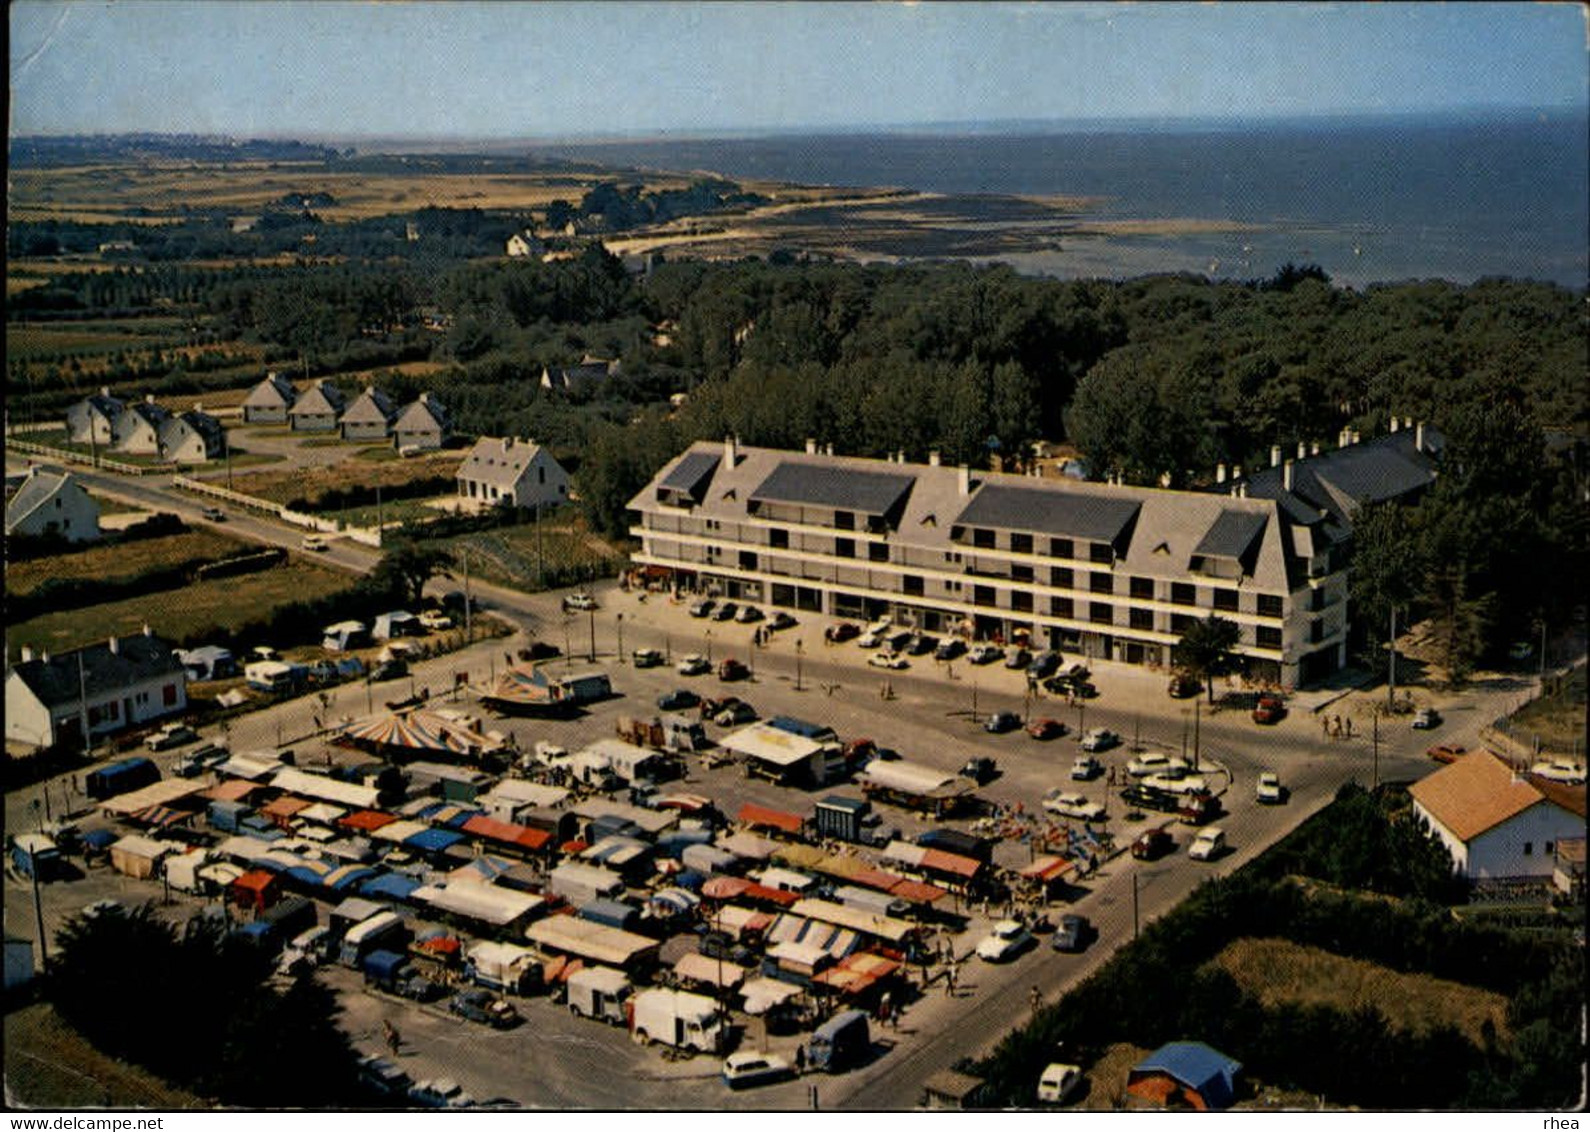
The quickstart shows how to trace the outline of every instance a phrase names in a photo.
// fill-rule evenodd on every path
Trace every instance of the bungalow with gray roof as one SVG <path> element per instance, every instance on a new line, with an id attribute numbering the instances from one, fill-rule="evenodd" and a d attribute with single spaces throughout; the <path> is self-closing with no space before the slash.
<path id="1" fill-rule="evenodd" d="M 108 387 L 102 387 L 100 391 L 70 406 L 67 412 L 67 426 L 68 438 L 72 443 L 110 445 L 114 443 L 114 429 L 117 421 L 125 410 L 125 403 L 110 394 Z"/>
<path id="2" fill-rule="evenodd" d="M 603 359 L 587 354 L 576 365 L 544 367 L 540 382 L 542 389 L 564 392 L 586 392 L 599 385 L 620 372 L 620 361 Z"/>
<path id="3" fill-rule="evenodd" d="M 169 411 L 155 403 L 152 395 L 147 395 L 144 401 L 132 403 L 116 420 L 113 430 L 113 448 L 124 453 L 155 456 L 160 454 L 160 430 L 170 416 Z"/>
<path id="4" fill-rule="evenodd" d="M 251 389 L 242 406 L 243 419 L 245 423 L 286 423 L 289 411 L 297 399 L 297 392 L 289 381 L 276 372 L 271 372 Z"/>
<path id="5" fill-rule="evenodd" d="M 343 439 L 351 441 L 386 440 L 390 435 L 396 412 L 390 400 L 384 393 L 373 387 L 366 387 L 339 418 Z"/>
<path id="6" fill-rule="evenodd" d="M 172 415 L 163 422 L 159 429 L 160 449 L 162 458 L 180 464 L 201 464 L 222 458 L 225 454 L 226 442 L 225 430 L 218 419 L 204 412 L 197 404 L 193 410 Z"/>
<path id="7" fill-rule="evenodd" d="M 398 414 L 392 426 L 394 441 L 398 449 L 438 449 L 445 443 L 450 431 L 448 414 L 440 402 L 429 392 L 422 392 L 417 399 Z"/>
<path id="8" fill-rule="evenodd" d="M 70 473 L 54 469 L 34 467 L 7 501 L 5 513 L 5 536 L 10 537 L 61 537 L 71 542 L 92 541 L 100 536 L 99 505 Z"/>
<path id="9" fill-rule="evenodd" d="M 95 738 L 186 710 L 187 671 L 168 643 L 146 629 L 142 635 L 116 637 L 54 656 L 23 646 L 20 662 L 11 669 L 6 682 L 6 740 L 43 748 L 58 744 L 81 745 L 84 722 Z"/>
<path id="10" fill-rule="evenodd" d="M 346 405 L 345 395 L 335 386 L 321 379 L 298 397 L 288 411 L 288 418 L 292 430 L 318 432 L 334 431 Z"/>
<path id="11" fill-rule="evenodd" d="M 473 446 L 458 472 L 459 498 L 487 505 L 500 503 L 521 508 L 552 506 L 568 501 L 569 475 L 546 448 L 530 440 L 482 437 Z"/>

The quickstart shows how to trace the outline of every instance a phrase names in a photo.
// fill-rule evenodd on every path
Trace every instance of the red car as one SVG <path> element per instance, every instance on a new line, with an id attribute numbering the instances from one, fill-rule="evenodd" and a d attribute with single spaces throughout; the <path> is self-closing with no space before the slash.
<path id="1" fill-rule="evenodd" d="M 1027 732 L 1032 738 L 1040 740 L 1050 740 L 1064 735 L 1067 727 L 1059 721 L 1049 718 L 1042 718 L 1032 722 L 1027 728 Z"/>
<path id="2" fill-rule="evenodd" d="M 1454 762 L 1466 753 L 1466 749 L 1461 746 L 1441 744 L 1430 747 L 1427 752 L 1431 759 L 1440 763 L 1449 764 Z"/>
<path id="3" fill-rule="evenodd" d="M 1270 724 L 1278 722 L 1286 713 L 1286 708 L 1283 700 L 1277 696 L 1267 694 L 1261 695 L 1252 713 L 1254 721 L 1261 724 Z"/>
<path id="4" fill-rule="evenodd" d="M 842 622 L 828 627 L 825 631 L 825 638 L 832 643 L 842 643 L 860 635 L 860 630 L 856 625 L 846 622 Z"/>
<path id="5" fill-rule="evenodd" d="M 1131 851 L 1134 858 L 1140 860 L 1155 860 L 1174 849 L 1175 843 L 1173 836 L 1164 828 L 1146 830 L 1132 845 Z"/>

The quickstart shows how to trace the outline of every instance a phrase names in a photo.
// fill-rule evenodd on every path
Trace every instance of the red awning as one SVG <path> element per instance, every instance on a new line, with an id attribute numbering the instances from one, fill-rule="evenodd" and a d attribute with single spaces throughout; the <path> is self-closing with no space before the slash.
<path id="1" fill-rule="evenodd" d="M 776 810 L 746 802 L 740 809 L 737 821 L 755 827 L 769 827 L 791 835 L 799 835 L 805 821 L 798 815 Z"/>
<path id="2" fill-rule="evenodd" d="M 422 941 L 414 946 L 419 950 L 430 952 L 449 957 L 458 955 L 461 950 L 461 943 L 458 938 L 450 936 L 440 936 Z"/>
<path id="3" fill-rule="evenodd" d="M 481 816 L 469 818 L 460 828 L 462 832 L 494 841 L 531 850 L 538 850 L 546 846 L 553 837 L 548 832 Z"/>
<path id="4" fill-rule="evenodd" d="M 347 829 L 371 832 L 397 820 L 394 815 L 372 810 L 361 810 L 338 819 L 337 824 Z"/>
<path id="5" fill-rule="evenodd" d="M 976 859 L 933 849 L 927 849 L 923 852 L 920 863 L 922 867 L 939 872 L 971 879 L 982 867 L 982 862 Z"/>
<path id="6" fill-rule="evenodd" d="M 283 795 L 263 806 L 260 811 L 263 815 L 274 818 L 279 817 L 285 819 L 290 818 L 300 811 L 309 807 L 313 803 L 307 800 L 288 795 Z"/>
<path id="7" fill-rule="evenodd" d="M 240 875 L 231 883 L 234 888 L 261 893 L 278 883 L 276 875 L 264 870 L 253 870 Z"/>
<path id="8" fill-rule="evenodd" d="M 744 898 L 753 901 L 759 901 L 775 904 L 781 907 L 789 907 L 798 902 L 801 898 L 799 894 L 752 883 L 743 892 Z"/>
<path id="9" fill-rule="evenodd" d="M 1074 868 L 1073 862 L 1063 858 L 1052 856 L 1045 856 L 1038 859 L 1020 870 L 1019 875 L 1028 879 L 1035 879 L 1045 884 L 1050 883 Z"/>
<path id="10" fill-rule="evenodd" d="M 848 878 L 851 883 L 874 889 L 883 892 L 891 892 L 900 881 L 901 877 L 873 868 L 868 868 L 860 871 Z"/>
<path id="11" fill-rule="evenodd" d="M 560 853 L 567 855 L 571 855 L 580 853 L 589 848 L 589 844 L 583 840 L 577 839 L 572 839 L 561 844 L 559 848 Z"/>
<path id="12" fill-rule="evenodd" d="M 204 798 L 217 801 L 240 801 L 246 799 L 251 793 L 264 788 L 259 784 L 243 779 L 232 779 L 215 786 L 204 792 Z"/>
<path id="13" fill-rule="evenodd" d="M 931 905 L 947 895 L 946 891 L 930 884 L 908 880 L 900 880 L 888 890 L 889 894 L 912 903 L 926 904 Z"/>

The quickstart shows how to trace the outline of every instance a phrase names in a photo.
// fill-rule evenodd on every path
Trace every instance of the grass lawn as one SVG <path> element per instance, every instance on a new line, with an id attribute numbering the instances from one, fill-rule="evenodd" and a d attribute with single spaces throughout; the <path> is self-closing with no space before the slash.
<path id="1" fill-rule="evenodd" d="M 387 487 L 435 477 L 456 480 L 457 471 L 463 460 L 463 453 L 442 453 L 387 463 L 347 460 L 333 466 L 302 469 L 260 472 L 234 478 L 234 487 L 237 491 L 282 503 L 330 489 L 356 486 Z"/>
<path id="2" fill-rule="evenodd" d="M 1526 739 L 1538 735 L 1544 749 L 1558 753 L 1565 753 L 1574 749 L 1576 742 L 1583 751 L 1586 704 L 1586 670 L 1581 666 L 1565 680 L 1561 691 L 1555 695 L 1544 696 L 1526 705 L 1512 716 L 1513 735 Z"/>
<path id="3" fill-rule="evenodd" d="M 10 628 L 7 637 L 8 654 L 15 655 L 23 645 L 59 652 L 114 634 L 125 635 L 139 632 L 146 623 L 155 633 L 176 641 L 214 626 L 236 628 L 284 604 L 342 591 L 355 584 L 348 574 L 293 559 L 286 564 L 264 571 L 232 578 L 198 582 L 175 591 L 48 614 Z"/>
<path id="4" fill-rule="evenodd" d="M 25 434 L 25 439 L 30 442 L 55 448 L 91 459 L 97 451 L 93 445 L 71 442 L 65 429 L 53 431 L 38 431 Z M 157 456 L 125 453 L 113 450 L 107 445 L 100 445 L 97 450 L 100 459 L 146 467 L 162 466 L 168 463 Z"/>
<path id="5" fill-rule="evenodd" d="M 1212 962 L 1224 968 L 1247 991 L 1269 1008 L 1284 1003 L 1327 1006 L 1349 1013 L 1367 1005 L 1377 1008 L 1395 1029 L 1422 1034 L 1445 1024 L 1454 1027 L 1477 1046 L 1483 1047 L 1482 1024 L 1489 1019 L 1502 1039 L 1508 1035 L 1508 1000 L 1500 994 L 1423 974 L 1401 973 L 1380 965 L 1281 940 L 1247 938 L 1230 942 Z"/>
<path id="6" fill-rule="evenodd" d="M 627 556 L 625 550 L 606 541 L 586 530 L 582 521 L 549 520 L 543 523 L 539 544 L 534 523 L 468 534 L 448 541 L 447 545 L 456 554 L 467 549 L 471 573 L 488 581 L 521 589 L 538 589 L 542 568 L 549 574 L 561 573 L 565 581 L 553 580 L 555 584 L 566 584 L 570 577 L 597 577 L 611 574 Z"/>
<path id="7" fill-rule="evenodd" d="M 48 1004 L 35 1004 L 5 1014 L 5 1074 L 7 1099 L 18 1106 L 42 1109 L 106 1108 L 191 1109 L 211 1107 L 200 1098 L 168 1084 L 143 1069 L 123 1063 L 98 1051 L 56 1015 Z"/>
<path id="8" fill-rule="evenodd" d="M 345 526 L 358 527 L 373 527 L 379 519 L 388 523 L 396 521 L 411 522 L 421 522 L 438 517 L 441 513 L 436 508 L 427 506 L 424 500 L 399 500 L 384 504 L 380 509 L 373 505 L 338 511 L 316 512 L 320 517 L 341 521 Z"/>
<path id="9" fill-rule="evenodd" d="M 123 514 L 147 512 L 148 508 L 126 503 L 114 498 L 96 493 L 89 493 L 99 506 L 101 516 Z"/>
<path id="10" fill-rule="evenodd" d="M 199 557 L 219 558 L 248 549 L 250 545 L 208 530 L 197 529 L 181 533 L 115 545 L 95 546 L 78 552 L 6 564 L 5 582 L 8 592 L 20 595 L 29 593 L 51 578 L 106 578 L 129 575 Z"/>

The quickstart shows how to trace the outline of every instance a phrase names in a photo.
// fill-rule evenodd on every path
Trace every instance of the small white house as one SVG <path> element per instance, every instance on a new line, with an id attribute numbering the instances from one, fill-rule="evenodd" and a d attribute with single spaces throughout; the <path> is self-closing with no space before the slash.
<path id="1" fill-rule="evenodd" d="M 271 371 L 265 378 L 250 390 L 242 405 L 244 423 L 285 423 L 297 397 L 296 391 L 289 381 L 277 373 Z"/>
<path id="2" fill-rule="evenodd" d="M 155 403 L 152 395 L 147 395 L 144 401 L 131 404 L 117 418 L 112 431 L 113 448 L 124 453 L 142 455 L 158 455 L 160 451 L 160 430 L 171 415 L 166 409 Z"/>
<path id="3" fill-rule="evenodd" d="M 345 396 L 339 388 L 318 379 L 313 386 L 299 397 L 288 410 L 287 414 L 292 430 L 317 432 L 334 431 L 338 426 L 338 421 L 346 405 Z"/>
<path id="4" fill-rule="evenodd" d="M 567 392 L 588 390 L 619 374 L 622 364 L 617 360 L 600 358 L 587 354 L 576 365 L 544 367 L 540 382 L 541 387 L 548 390 Z"/>
<path id="5" fill-rule="evenodd" d="M 117 637 L 52 657 L 23 646 L 20 663 L 11 669 L 6 682 L 6 740 L 43 748 L 59 743 L 81 744 L 84 717 L 93 736 L 104 735 L 185 711 L 187 672 L 167 642 L 146 631 L 143 635 Z"/>
<path id="6" fill-rule="evenodd" d="M 449 417 L 444 407 L 428 392 L 422 392 L 417 399 L 398 413 L 392 425 L 393 442 L 400 451 L 407 449 L 440 449 L 449 434 Z"/>
<path id="7" fill-rule="evenodd" d="M 511 258 L 540 258 L 546 251 L 545 243 L 528 230 L 522 233 L 517 233 L 507 238 L 505 250 L 507 256 Z"/>
<path id="8" fill-rule="evenodd" d="M 160 452 L 163 459 L 180 464 L 200 464 L 220 459 L 225 455 L 226 441 L 225 432 L 219 420 L 195 406 L 194 410 L 169 416 L 159 427 Z"/>
<path id="9" fill-rule="evenodd" d="M 533 442 L 506 438 L 482 437 L 476 442 L 458 472 L 459 498 L 489 505 L 500 503 L 522 508 L 553 506 L 568 500 L 569 476 L 546 448 Z"/>
<path id="10" fill-rule="evenodd" d="M 100 537 L 100 506 L 69 472 L 34 467 L 7 502 L 5 514 L 5 533 L 7 537 L 20 536 L 46 537 L 57 535 L 71 542 L 91 541 Z"/>
<path id="11" fill-rule="evenodd" d="M 67 429 L 69 439 L 72 443 L 110 445 L 114 442 L 114 431 L 117 420 L 125 410 L 125 403 L 110 394 L 108 387 L 102 387 L 98 394 L 91 395 L 69 407 L 67 414 Z"/>
<path id="12" fill-rule="evenodd" d="M 1409 787 L 1415 812 L 1427 820 L 1432 830 L 1452 855 L 1456 872 L 1471 880 L 1552 877 L 1558 842 L 1585 835 L 1586 791 L 1583 785 L 1572 787 L 1516 771 L 1489 751 L 1478 751 L 1462 757 Z"/>
<path id="13" fill-rule="evenodd" d="M 343 439 L 352 441 L 373 440 L 385 440 L 390 436 L 396 412 L 389 398 L 375 387 L 366 387 L 341 416 L 340 423 Z"/>

